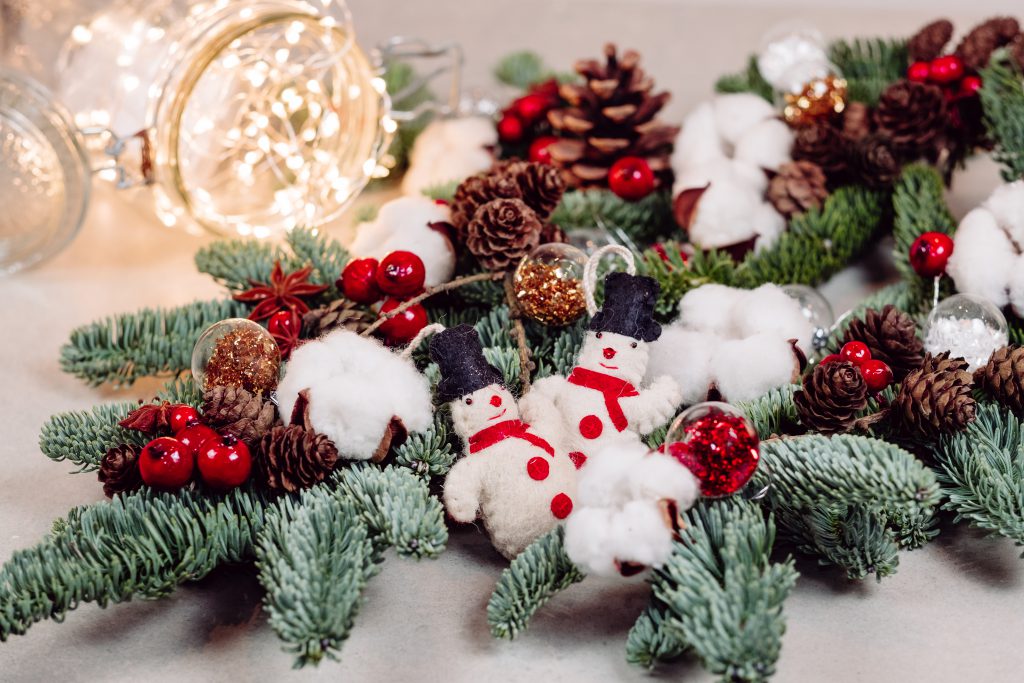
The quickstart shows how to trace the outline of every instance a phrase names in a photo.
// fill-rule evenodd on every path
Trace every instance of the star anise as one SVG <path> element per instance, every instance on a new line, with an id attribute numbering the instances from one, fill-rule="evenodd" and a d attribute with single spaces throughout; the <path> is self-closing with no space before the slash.
<path id="1" fill-rule="evenodd" d="M 252 320 L 257 321 L 269 318 L 275 313 L 282 310 L 291 310 L 300 316 L 309 311 L 309 306 L 301 299 L 322 293 L 327 289 L 328 285 L 316 285 L 306 281 L 312 270 L 310 266 L 286 275 L 279 261 L 274 264 L 269 283 L 263 283 L 250 279 L 251 289 L 233 296 L 235 300 L 257 304 L 248 317 Z"/>
<path id="2" fill-rule="evenodd" d="M 119 424 L 122 428 L 134 430 L 147 434 L 153 434 L 161 430 L 168 429 L 170 425 L 170 412 L 176 406 L 164 401 L 158 404 L 146 404 L 132 410 Z"/>

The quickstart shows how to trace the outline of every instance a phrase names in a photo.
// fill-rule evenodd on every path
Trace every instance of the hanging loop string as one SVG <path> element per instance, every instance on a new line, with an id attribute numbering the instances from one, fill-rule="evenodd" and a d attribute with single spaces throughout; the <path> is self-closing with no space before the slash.
<path id="1" fill-rule="evenodd" d="M 400 356 L 403 360 L 411 357 L 412 353 L 416 350 L 426 337 L 435 333 L 442 331 L 446 329 L 444 325 L 439 323 L 434 323 L 428 325 L 421 329 L 403 351 L 401 352 Z"/>
<path id="2" fill-rule="evenodd" d="M 592 318 L 598 310 L 594 296 L 596 285 L 598 267 L 602 258 L 607 254 L 612 253 L 622 257 L 626 261 L 628 274 L 636 275 L 636 267 L 633 253 L 628 249 L 618 244 L 609 244 L 597 250 L 589 258 L 584 269 L 583 281 L 585 300 L 588 313 Z"/>

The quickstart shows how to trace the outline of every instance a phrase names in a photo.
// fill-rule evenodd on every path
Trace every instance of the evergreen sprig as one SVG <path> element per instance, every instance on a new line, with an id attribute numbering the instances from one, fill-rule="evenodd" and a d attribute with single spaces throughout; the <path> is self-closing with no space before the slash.
<path id="1" fill-rule="evenodd" d="M 315 284 L 327 285 L 328 289 L 320 296 L 329 300 L 337 299 L 340 294 L 335 285 L 345 266 L 351 258 L 349 252 L 336 240 L 327 236 L 322 230 L 316 229 L 298 228 L 288 234 L 287 241 L 297 262 L 314 267 L 308 280 Z"/>
<path id="2" fill-rule="evenodd" d="M 267 282 L 276 262 L 285 260 L 286 254 L 282 248 L 265 240 L 239 239 L 219 240 L 201 248 L 195 253 L 194 260 L 197 270 L 209 276 L 232 292 L 240 292 L 249 289 L 253 282 Z"/>
<path id="3" fill-rule="evenodd" d="M 80 473 L 97 470 L 104 455 L 109 449 L 124 444 L 145 445 L 150 437 L 137 431 L 124 429 L 117 423 L 139 404 L 128 402 L 96 406 L 88 411 L 78 411 L 56 414 L 45 423 L 41 431 L 39 442 L 42 453 L 54 461 L 69 461 L 77 466 Z"/>
<path id="4" fill-rule="evenodd" d="M 715 90 L 720 93 L 752 93 L 761 97 L 769 102 L 773 102 L 774 94 L 773 88 L 764 78 L 758 69 L 756 56 L 750 56 L 745 70 L 724 76 L 718 79 L 715 85 Z"/>
<path id="5" fill-rule="evenodd" d="M 1002 176 L 1008 182 L 1024 178 L 1024 74 L 1005 56 L 992 60 L 988 66 L 980 71 L 983 85 L 979 92 L 989 135 L 996 143 L 996 148 L 992 153 L 995 160 L 1003 165 Z"/>
<path id="6" fill-rule="evenodd" d="M 893 260 L 904 281 L 916 287 L 930 298 L 932 285 L 931 281 L 926 282 L 914 271 L 909 262 L 909 252 L 914 241 L 924 232 L 938 232 L 951 235 L 955 232 L 957 224 L 950 212 L 945 201 L 945 190 L 941 174 L 933 168 L 922 164 L 914 164 L 904 168 L 894 189 L 892 200 L 894 212 L 893 231 L 894 241 Z"/>
<path id="7" fill-rule="evenodd" d="M 623 242 L 634 249 L 671 234 L 681 234 L 672 214 L 672 200 L 670 192 L 654 192 L 639 201 L 626 201 L 605 188 L 604 189 L 572 190 L 565 193 L 560 204 L 551 216 L 551 221 L 564 230 L 598 227 L 607 231 L 616 242 Z"/>
<path id="8" fill-rule="evenodd" d="M 877 103 L 882 92 L 894 82 L 904 77 L 909 60 L 906 39 L 870 38 L 871 39 L 838 40 L 830 44 L 828 51 L 830 60 L 848 82 L 848 98 L 852 101 L 859 101 L 873 106 Z"/>

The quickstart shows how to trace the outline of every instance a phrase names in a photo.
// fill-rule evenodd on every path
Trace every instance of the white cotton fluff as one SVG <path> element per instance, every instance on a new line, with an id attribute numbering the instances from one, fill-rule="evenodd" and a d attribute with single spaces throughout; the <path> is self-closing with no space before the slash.
<path id="1" fill-rule="evenodd" d="M 678 306 L 680 313 L 678 320 L 685 328 L 730 337 L 738 333 L 734 311 L 747 291 L 715 283 L 710 283 L 690 290 L 681 299 Z"/>
<path id="2" fill-rule="evenodd" d="M 651 567 L 660 567 L 672 553 L 672 531 L 666 526 L 660 509 L 654 501 L 633 501 L 620 508 L 585 508 L 571 514 L 565 525 L 565 549 L 570 559 L 589 574 L 608 577 L 620 576 L 616 562 L 628 562 Z"/>
<path id="3" fill-rule="evenodd" d="M 1008 232 L 1014 241 L 1024 246 L 1024 180 L 1017 181 L 999 186 L 982 205 L 991 212 L 999 226 Z"/>
<path id="4" fill-rule="evenodd" d="M 765 333 L 738 339 L 721 340 L 716 344 L 712 362 L 715 372 L 715 382 L 721 394 L 731 402 L 749 401 L 762 395 L 774 388 L 788 384 L 794 380 L 794 374 L 797 368 L 797 361 L 790 344 L 782 338 Z"/>
<path id="5" fill-rule="evenodd" d="M 719 95 L 711 101 L 717 133 L 723 141 L 730 145 L 737 146 L 745 135 L 764 121 L 777 118 L 777 113 L 773 106 L 760 96 L 749 93 L 732 93 Z"/>
<path id="6" fill-rule="evenodd" d="M 447 236 L 441 231 L 430 227 L 430 223 L 443 222 L 450 220 L 450 209 L 424 196 L 407 196 L 394 199 L 383 204 L 374 220 L 359 225 L 350 251 L 358 257 L 371 257 L 379 259 L 396 250 L 410 251 L 420 257 L 424 264 L 426 286 L 436 286 L 450 280 L 454 272 L 455 264 L 454 250 Z"/>
<path id="7" fill-rule="evenodd" d="M 794 137 L 790 128 L 783 122 L 777 119 L 769 119 L 756 124 L 744 132 L 737 142 L 733 156 L 735 160 L 745 163 L 757 168 L 777 171 L 780 166 L 790 160 L 790 154 Z"/>
<path id="8" fill-rule="evenodd" d="M 671 325 L 663 328 L 661 336 L 657 342 L 650 345 L 650 352 L 648 364 L 648 378 L 666 375 L 673 377 L 682 390 L 682 404 L 689 405 L 704 400 L 714 377 L 712 357 L 719 338 L 714 335 Z"/>
<path id="9" fill-rule="evenodd" d="M 1018 266 L 1014 271 L 1009 284 L 1009 302 L 1012 308 L 1018 317 L 1024 318 L 1024 256 L 1018 258 Z"/>
<path id="10" fill-rule="evenodd" d="M 777 285 L 768 283 L 751 290 L 742 292 L 735 302 L 732 313 L 735 321 L 738 336 L 749 336 L 759 334 L 770 334 L 781 340 L 796 339 L 799 346 L 807 355 L 813 351 L 812 344 L 814 333 L 814 327 L 801 310 L 800 304 Z"/>
<path id="11" fill-rule="evenodd" d="M 427 188 L 451 182 L 460 182 L 466 178 L 489 168 L 494 160 L 490 148 L 497 144 L 497 133 L 492 121 L 486 117 L 468 117 L 434 120 L 418 135 L 409 156 L 409 166 L 402 180 L 402 192 L 408 195 L 420 195 Z"/>
<path id="12" fill-rule="evenodd" d="M 302 344 L 292 354 L 284 376 L 276 391 L 281 416 L 290 417 L 300 391 L 308 388 L 311 426 L 334 441 L 342 458 L 360 460 L 371 458 L 392 418 L 399 417 L 410 432 L 425 430 L 433 420 L 429 383 L 410 360 L 403 359 L 377 341 L 347 330 L 337 330 L 318 340 Z"/>
<path id="13" fill-rule="evenodd" d="M 695 168 L 717 160 L 726 158 L 723 142 L 718 134 L 713 103 L 709 101 L 698 105 L 687 117 L 676 141 L 672 158 L 672 165 L 678 175 L 684 169 Z"/>
<path id="14" fill-rule="evenodd" d="M 1001 308 L 1008 303 L 1008 286 L 1014 271 L 1024 269 L 1024 263 L 1021 256 L 1016 255 L 1014 247 L 1007 236 L 1000 228 L 992 212 L 984 208 L 978 208 L 969 212 L 961 222 L 954 237 L 954 248 L 947 265 L 947 272 L 953 279 L 959 292 L 982 296 Z"/>

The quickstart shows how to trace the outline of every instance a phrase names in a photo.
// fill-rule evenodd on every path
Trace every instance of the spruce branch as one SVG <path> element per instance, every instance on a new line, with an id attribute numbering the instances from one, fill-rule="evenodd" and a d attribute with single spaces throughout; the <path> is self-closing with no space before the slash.
<path id="1" fill-rule="evenodd" d="M 310 283 L 329 286 L 322 297 L 328 300 L 336 299 L 340 294 L 335 284 L 351 257 L 349 253 L 337 240 L 330 238 L 320 229 L 297 228 L 288 233 L 287 240 L 298 263 L 312 266 L 313 270 L 309 278 Z"/>
<path id="2" fill-rule="evenodd" d="M 453 290 L 466 285 L 478 282 L 499 280 L 505 277 L 505 273 L 501 272 L 497 273 L 485 272 L 457 278 L 434 287 L 426 288 L 424 292 L 403 302 L 395 308 L 381 315 L 373 324 L 361 333 L 362 336 L 369 336 L 388 320 L 403 313 L 409 308 L 436 294 Z"/>
<path id="3" fill-rule="evenodd" d="M 281 261 L 284 266 L 285 255 L 281 247 L 265 241 L 239 238 L 230 240 L 219 240 L 201 248 L 195 254 L 194 261 L 199 272 L 207 274 L 233 293 L 244 291 L 250 288 L 252 281 L 267 283 L 276 261 Z"/>
<path id="4" fill-rule="evenodd" d="M 62 349 L 60 362 L 63 370 L 94 386 L 109 382 L 115 385 L 129 385 L 142 376 L 175 375 L 190 369 L 193 348 L 197 339 L 208 326 L 223 319 L 247 315 L 248 306 L 232 300 L 200 301 L 170 309 L 143 309 L 137 312 L 110 317 L 75 329 Z"/>
<path id="5" fill-rule="evenodd" d="M 1024 76 L 1006 55 L 992 60 L 988 66 L 980 71 L 983 85 L 979 92 L 989 136 L 997 143 L 993 154 L 994 160 L 1003 165 L 1002 176 L 1007 183 L 1024 177 Z"/>
<path id="6" fill-rule="evenodd" d="M 450 430 L 450 412 L 444 407 L 436 409 L 432 424 L 426 431 L 410 434 L 406 441 L 395 450 L 395 463 L 411 469 L 421 476 L 444 476 L 451 469 L 457 457 L 458 445 L 454 440 L 454 435 Z"/>
<path id="7" fill-rule="evenodd" d="M 637 261 L 637 274 L 654 278 L 660 285 L 659 295 L 655 307 L 656 316 L 663 321 L 672 320 L 678 313 L 678 304 L 682 297 L 690 290 L 709 283 L 732 285 L 735 277 L 736 265 L 730 256 L 723 251 L 715 250 L 706 252 L 698 251 L 684 261 L 680 252 L 680 243 L 669 240 L 662 245 L 665 257 L 662 256 L 662 252 L 653 248 L 645 250 Z"/>
<path id="8" fill-rule="evenodd" d="M 750 56 L 745 70 L 736 73 L 723 76 L 718 79 L 715 85 L 716 92 L 725 94 L 732 93 L 750 93 L 760 96 L 772 104 L 774 97 L 773 87 L 764 79 L 759 70 L 756 56 Z"/>
<path id="9" fill-rule="evenodd" d="M 647 607 L 629 631 L 626 649 L 626 657 L 629 662 L 652 670 L 657 663 L 669 661 L 680 656 L 689 649 L 680 628 L 675 625 L 666 608 L 652 600 L 653 604 Z"/>
<path id="10" fill-rule="evenodd" d="M 524 90 L 534 84 L 555 76 L 554 72 L 547 68 L 543 60 L 537 53 L 530 51 L 517 51 L 506 56 L 494 67 L 494 77 L 503 84 Z"/>
<path id="11" fill-rule="evenodd" d="M 892 199 L 894 211 L 893 233 L 894 237 L 893 260 L 903 279 L 917 289 L 918 295 L 929 302 L 932 294 L 932 282 L 923 280 L 913 269 L 909 261 L 910 248 L 918 236 L 926 232 L 939 232 L 951 235 L 955 232 L 957 224 L 947 207 L 944 196 L 944 186 L 941 174 L 933 168 L 922 164 L 914 164 L 904 168 L 895 186 Z"/>
<path id="12" fill-rule="evenodd" d="M 566 230 L 598 227 L 607 230 L 616 242 L 621 242 L 630 247 L 638 244 L 644 245 L 666 236 L 681 234 L 672 213 L 672 193 L 665 191 L 655 192 L 638 201 L 626 201 L 607 189 L 569 190 L 563 195 L 562 200 L 551 216 L 551 222 Z"/>
<path id="13" fill-rule="evenodd" d="M 750 401 L 738 403 L 737 406 L 752 422 L 756 431 L 761 439 L 766 439 L 774 435 L 783 434 L 799 422 L 793 397 L 794 393 L 801 385 L 788 385 L 773 389 L 756 399 Z"/>
<path id="14" fill-rule="evenodd" d="M 87 411 L 75 411 L 53 415 L 43 426 L 40 434 L 39 445 L 43 454 L 54 461 L 69 461 L 77 466 L 77 472 L 89 472 L 97 470 L 105 453 L 110 449 L 123 444 L 144 446 L 151 437 L 137 431 L 124 429 L 117 424 L 139 405 L 131 402 L 120 403 L 97 406 Z"/>
<path id="15" fill-rule="evenodd" d="M 829 60 L 838 67 L 838 72 L 848 81 L 848 100 L 862 102 L 872 106 L 876 104 L 882 92 L 892 83 L 904 77 L 906 66 L 909 62 L 906 40 L 901 39 L 873 38 L 872 39 L 838 40 L 829 45 Z"/>
<path id="16" fill-rule="evenodd" d="M 508 568 L 504 570 L 488 603 L 487 614 L 491 632 L 495 638 L 514 639 L 520 632 L 525 630 L 532 616 L 556 593 L 583 579 L 584 575 L 567 556 L 563 547 L 564 531 L 562 527 L 558 527 L 535 541 L 514 559 Z"/>

